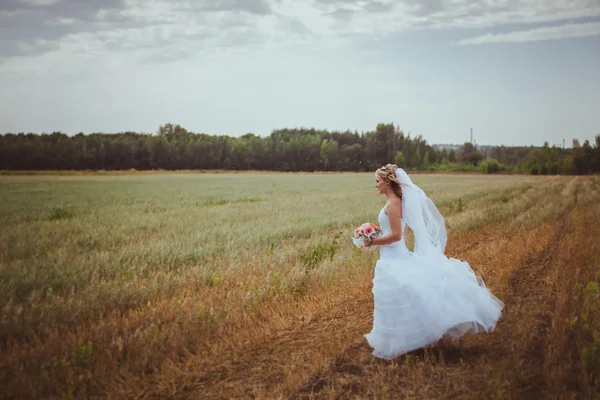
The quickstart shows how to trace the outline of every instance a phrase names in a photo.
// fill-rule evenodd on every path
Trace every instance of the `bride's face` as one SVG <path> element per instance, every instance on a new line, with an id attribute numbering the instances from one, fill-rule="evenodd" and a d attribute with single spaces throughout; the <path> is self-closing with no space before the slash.
<path id="1" fill-rule="evenodd" d="M 381 194 L 385 193 L 387 188 L 387 183 L 384 178 L 383 180 L 377 173 L 375 177 L 376 181 L 376 185 L 375 185 L 379 192 Z"/>

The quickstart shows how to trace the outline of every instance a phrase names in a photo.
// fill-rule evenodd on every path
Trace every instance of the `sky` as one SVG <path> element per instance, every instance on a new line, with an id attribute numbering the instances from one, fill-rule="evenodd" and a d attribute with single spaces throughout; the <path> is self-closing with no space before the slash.
<path id="1" fill-rule="evenodd" d="M 143 0 L 0 0 L 0 132 L 64 132 L 69 134 L 99 132 L 156 132 L 161 124 L 171 122 L 198 133 L 238 136 L 251 132 L 265 137 L 275 129 L 303 127 L 330 130 L 373 131 L 378 123 L 393 123 L 412 136 L 421 135 L 431 144 L 468 142 L 471 128 L 477 144 L 534 145 L 571 143 L 573 138 L 592 141 L 600 131 L 600 0 Z"/>

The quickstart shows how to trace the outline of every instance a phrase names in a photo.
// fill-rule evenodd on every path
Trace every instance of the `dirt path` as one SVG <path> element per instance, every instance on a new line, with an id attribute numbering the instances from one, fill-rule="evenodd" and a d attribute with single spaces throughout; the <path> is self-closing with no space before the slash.
<path id="1" fill-rule="evenodd" d="M 139 398 L 172 398 L 185 399 L 208 398 L 448 398 L 549 398 L 552 394 L 546 393 L 543 373 L 544 345 L 551 322 L 550 314 L 554 303 L 551 275 L 558 242 L 563 239 L 568 212 L 551 223 L 514 235 L 506 224 L 487 227 L 454 240 L 447 252 L 451 256 L 468 260 L 475 269 L 485 277 L 487 286 L 507 305 L 495 332 L 467 337 L 416 351 L 392 361 L 379 360 L 373 357 L 362 335 L 371 329 L 373 302 L 371 290 L 364 290 L 357 296 L 341 297 L 322 314 L 300 320 L 294 328 L 278 332 L 257 342 L 223 355 L 218 363 L 197 372 L 194 377 L 173 385 L 169 393 L 150 390 Z"/>

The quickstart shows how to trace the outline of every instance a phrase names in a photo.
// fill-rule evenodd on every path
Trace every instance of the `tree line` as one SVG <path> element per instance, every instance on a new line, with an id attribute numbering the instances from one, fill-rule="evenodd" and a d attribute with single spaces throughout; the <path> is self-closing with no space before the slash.
<path id="1" fill-rule="evenodd" d="M 378 124 L 375 130 L 361 133 L 349 131 L 342 132 L 300 128 L 275 130 L 268 136 L 262 137 L 249 133 L 239 137 L 221 136 L 190 132 L 179 125 L 169 123 L 160 126 L 156 134 L 129 132 L 110 134 L 98 133 L 69 135 L 59 132 L 49 134 L 11 133 L 0 135 L 0 170 L 143 170 L 158 169 L 171 170 L 190 169 L 194 170 L 213 169 L 239 170 L 310 171 L 371 171 L 391 161 L 408 170 L 439 171 L 467 171 L 545 174 L 586 174 L 600 172 L 600 135 L 596 135 L 594 144 L 573 140 L 572 149 L 550 147 L 547 142 L 543 147 L 495 146 L 478 147 L 468 142 L 456 149 L 434 148 L 420 135 L 411 137 L 392 124 Z"/>

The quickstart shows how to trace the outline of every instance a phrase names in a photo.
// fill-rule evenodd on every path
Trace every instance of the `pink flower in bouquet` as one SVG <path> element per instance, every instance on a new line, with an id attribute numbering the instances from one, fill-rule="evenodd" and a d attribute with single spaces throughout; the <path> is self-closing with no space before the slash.
<path id="1" fill-rule="evenodd" d="M 362 247 L 369 242 L 380 233 L 380 229 L 377 225 L 370 223 L 364 223 L 354 230 L 354 234 L 352 238 L 354 245 L 358 247 Z"/>

